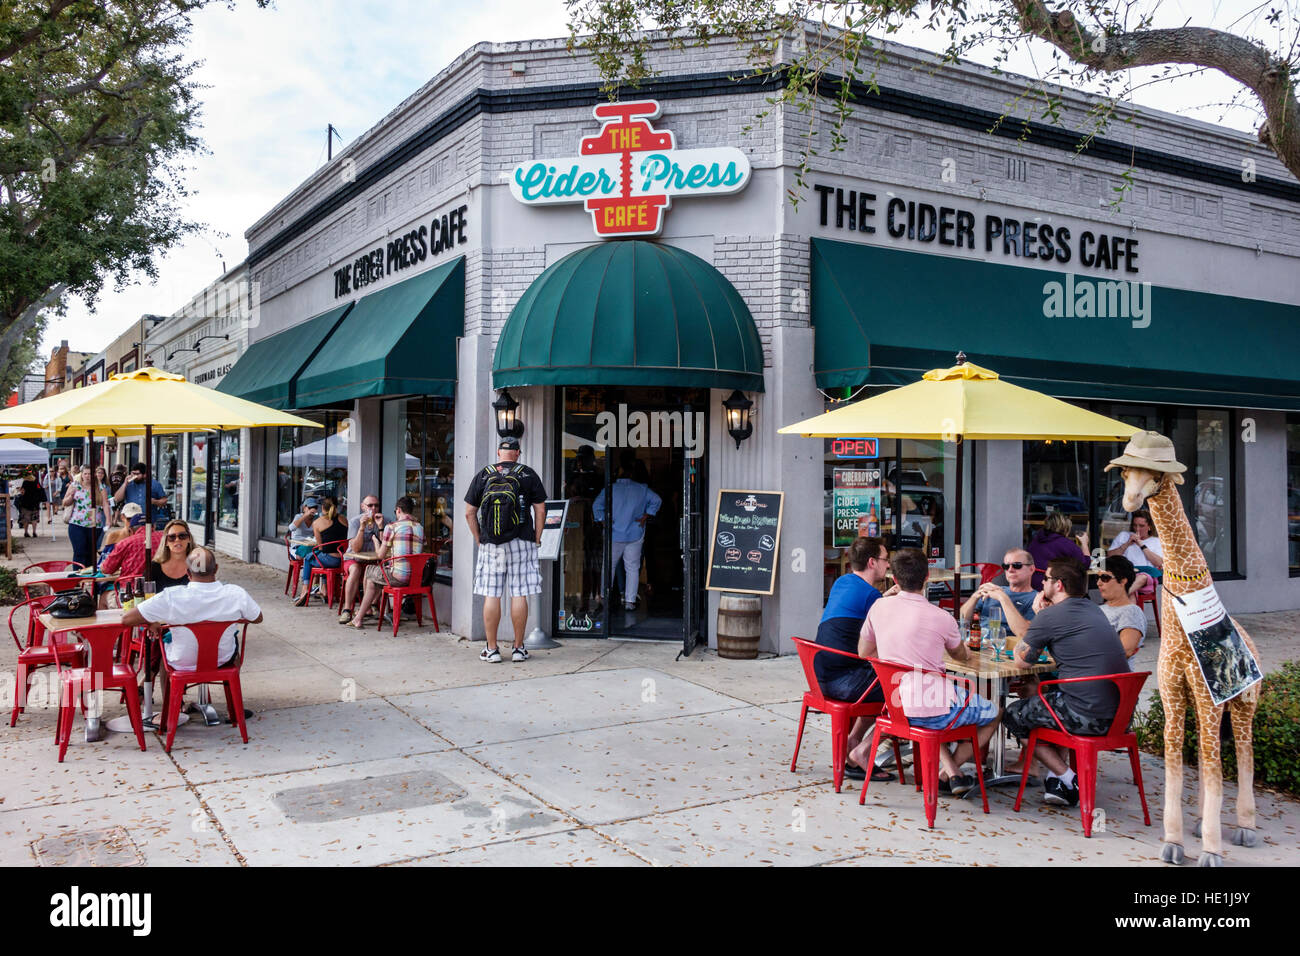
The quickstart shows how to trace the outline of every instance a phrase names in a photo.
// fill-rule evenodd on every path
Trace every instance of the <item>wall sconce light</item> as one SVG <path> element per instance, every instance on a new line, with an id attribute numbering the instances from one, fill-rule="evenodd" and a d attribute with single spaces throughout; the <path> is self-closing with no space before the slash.
<path id="1" fill-rule="evenodd" d="M 491 403 L 496 415 L 496 431 L 501 438 L 512 437 L 518 438 L 524 433 L 524 424 L 518 420 L 517 411 L 519 404 L 511 395 L 507 389 L 502 389 L 496 401 Z"/>
<path id="2" fill-rule="evenodd" d="M 751 412 L 754 403 L 745 396 L 738 388 L 722 403 L 726 414 L 727 431 L 736 443 L 736 448 L 740 447 L 741 442 L 750 437 L 753 431 Z"/>

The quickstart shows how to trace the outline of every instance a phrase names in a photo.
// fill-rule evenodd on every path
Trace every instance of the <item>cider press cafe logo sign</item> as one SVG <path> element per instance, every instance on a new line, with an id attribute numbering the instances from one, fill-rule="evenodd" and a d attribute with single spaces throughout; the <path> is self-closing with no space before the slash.
<path id="1" fill-rule="evenodd" d="M 515 167 L 509 184 L 516 199 L 529 206 L 581 202 L 592 217 L 596 235 L 606 237 L 657 235 L 662 230 L 664 212 L 671 207 L 674 198 L 734 193 L 745 187 L 751 177 L 751 165 L 741 149 L 728 147 L 676 150 L 673 132 L 656 130 L 648 121 L 660 115 L 660 103 L 648 100 L 635 102 L 598 104 L 592 112 L 603 124 L 598 135 L 580 139 L 580 156 L 526 161 Z"/>

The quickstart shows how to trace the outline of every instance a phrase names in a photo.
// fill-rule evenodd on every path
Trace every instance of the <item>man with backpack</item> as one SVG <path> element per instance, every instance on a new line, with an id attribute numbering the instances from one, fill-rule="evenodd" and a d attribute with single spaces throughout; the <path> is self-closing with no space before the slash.
<path id="1" fill-rule="evenodd" d="M 497 633 L 501 617 L 501 598 L 508 581 L 512 599 L 510 613 L 514 631 L 513 662 L 527 661 L 529 655 L 524 646 L 528 595 L 541 594 L 542 586 L 538 556 L 538 547 L 545 514 L 546 491 L 538 475 L 529 467 L 519 464 L 520 446 L 518 438 L 506 437 L 499 442 L 497 463 L 480 470 L 471 483 L 465 498 L 467 524 L 478 547 L 473 590 L 484 597 L 483 617 L 487 643 L 479 658 L 487 663 L 500 663 L 502 658 L 497 646 Z"/>

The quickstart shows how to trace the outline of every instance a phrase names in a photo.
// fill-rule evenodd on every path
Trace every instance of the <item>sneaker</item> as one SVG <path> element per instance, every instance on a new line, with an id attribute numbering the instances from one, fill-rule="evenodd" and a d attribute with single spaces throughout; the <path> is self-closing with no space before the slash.
<path id="1" fill-rule="evenodd" d="M 344 609 L 339 615 L 337 620 L 339 624 L 349 624 L 352 619 L 352 611 L 349 609 Z"/>
<path id="2" fill-rule="evenodd" d="M 955 796 L 965 794 L 976 787 L 976 780 L 971 774 L 960 774 L 949 779 L 950 792 Z"/>
<path id="3" fill-rule="evenodd" d="M 489 663 L 502 663 L 502 656 L 497 648 L 489 648 L 485 647 L 480 653 L 480 660 Z"/>
<path id="4" fill-rule="evenodd" d="M 1044 802 L 1052 805 L 1073 807 L 1078 805 L 1079 799 L 1079 791 L 1076 783 L 1067 787 L 1059 777 L 1049 777 L 1046 781 L 1044 791 Z"/>
<path id="5" fill-rule="evenodd" d="M 521 662 L 526 661 L 530 658 L 528 652 L 522 645 L 518 647 L 514 647 L 512 651 L 512 662 Z"/>

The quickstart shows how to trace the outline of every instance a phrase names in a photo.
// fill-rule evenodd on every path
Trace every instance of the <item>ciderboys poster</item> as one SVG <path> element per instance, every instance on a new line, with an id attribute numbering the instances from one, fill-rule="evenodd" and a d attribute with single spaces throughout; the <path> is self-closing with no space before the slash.
<path id="1" fill-rule="evenodd" d="M 580 156 L 526 161 L 516 166 L 509 179 L 513 197 L 527 205 L 545 205 L 581 202 L 590 214 L 598 237 L 658 235 L 674 197 L 690 197 L 732 193 L 741 190 L 751 179 L 751 166 L 743 151 L 733 147 L 676 150 L 673 132 L 657 130 L 647 121 L 660 115 L 660 103 L 648 100 L 635 102 L 598 104 L 592 112 L 603 124 L 600 134 L 580 139 Z"/>

